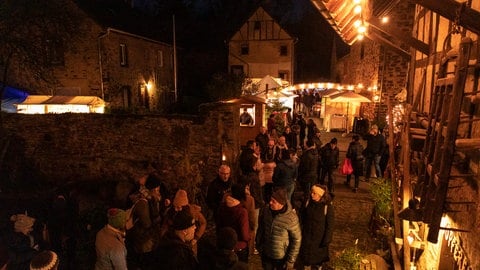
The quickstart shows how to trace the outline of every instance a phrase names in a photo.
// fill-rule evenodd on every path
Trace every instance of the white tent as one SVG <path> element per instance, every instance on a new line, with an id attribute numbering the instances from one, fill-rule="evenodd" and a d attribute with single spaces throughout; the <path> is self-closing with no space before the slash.
<path id="1" fill-rule="evenodd" d="M 21 103 L 16 104 L 17 109 L 17 113 L 30 114 L 64 113 L 104 113 L 105 101 L 99 97 L 93 96 L 59 96 L 37 95 L 30 95 Z"/>

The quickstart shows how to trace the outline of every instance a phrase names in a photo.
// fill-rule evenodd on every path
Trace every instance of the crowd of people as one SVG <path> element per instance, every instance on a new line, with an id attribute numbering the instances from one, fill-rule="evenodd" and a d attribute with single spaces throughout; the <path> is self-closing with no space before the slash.
<path id="1" fill-rule="evenodd" d="M 117 269 L 248 269 L 249 257 L 255 253 L 260 256 L 263 269 L 321 269 L 323 264 L 329 261 L 329 245 L 332 240 L 335 211 L 332 202 L 334 198 L 334 171 L 339 167 L 339 155 L 338 142 L 335 137 L 323 145 L 320 136 L 320 131 L 312 119 L 305 120 L 301 112 L 287 117 L 287 122 L 282 133 L 275 127 L 261 127 L 257 136 L 246 142 L 236 164 L 219 166 L 216 178 L 209 182 L 205 195 L 206 208 L 190 202 L 194 195 L 182 189 L 170 192 L 159 174 L 153 173 L 140 178 L 128 194 L 124 207 L 112 205 L 103 213 L 106 224 L 96 232 L 94 244 L 96 259 L 93 268 L 98 270 Z M 69 261 L 69 240 L 72 236 L 69 226 L 67 199 L 64 195 L 57 195 L 50 210 L 56 213 L 55 218 L 38 230 L 34 230 L 35 219 L 25 213 L 11 216 L 10 231 L 0 236 L 0 269 L 75 269 Z M 358 190 L 359 177 L 363 175 L 365 162 L 367 181 L 370 176 L 369 167 L 375 166 L 377 178 L 382 176 L 381 157 L 386 148 L 385 140 L 376 126 L 372 126 L 371 132 L 363 138 L 367 140 L 367 148 L 363 148 L 357 135 L 353 136 L 346 156 L 352 160 L 354 180 L 354 191 Z M 207 237 L 207 226 L 212 228 L 214 241 Z M 345 184 L 350 184 L 351 176 L 347 174 Z"/>

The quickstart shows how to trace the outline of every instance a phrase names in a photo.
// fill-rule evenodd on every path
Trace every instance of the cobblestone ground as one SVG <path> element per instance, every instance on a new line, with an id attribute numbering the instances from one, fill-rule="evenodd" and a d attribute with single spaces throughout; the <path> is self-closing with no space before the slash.
<path id="1" fill-rule="evenodd" d="M 375 252 L 379 245 L 372 237 L 369 231 L 369 223 L 373 205 L 373 201 L 370 196 L 368 183 L 361 181 L 358 192 L 354 193 L 351 187 L 344 186 L 345 176 L 338 173 L 335 176 L 335 196 L 334 200 L 335 212 L 335 228 L 333 240 L 330 246 L 331 260 L 334 260 L 345 249 L 353 246 L 358 238 L 358 243 L 357 247 L 360 252 L 364 254 L 370 254 Z M 340 151 L 340 162 L 345 158 L 346 151 L 351 140 L 351 136 L 343 134 L 339 132 L 323 132 L 321 138 L 323 143 L 329 142 L 333 137 L 337 138 Z M 258 255 L 252 255 L 249 264 L 251 270 L 262 269 L 260 259 Z M 299 265 L 296 269 L 302 269 Z M 353 186 L 353 177 L 351 184 Z"/>

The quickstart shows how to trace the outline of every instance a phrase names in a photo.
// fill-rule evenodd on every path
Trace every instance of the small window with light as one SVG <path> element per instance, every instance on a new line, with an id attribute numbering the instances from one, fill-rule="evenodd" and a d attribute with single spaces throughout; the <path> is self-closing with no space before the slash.
<path id="1" fill-rule="evenodd" d="M 255 105 L 251 104 L 242 104 L 240 107 L 240 126 L 248 126 L 253 127 L 255 124 Z"/>
<path id="2" fill-rule="evenodd" d="M 128 66 L 128 55 L 127 48 L 126 44 L 120 44 L 119 49 L 120 62 L 120 66 L 124 67 Z"/>

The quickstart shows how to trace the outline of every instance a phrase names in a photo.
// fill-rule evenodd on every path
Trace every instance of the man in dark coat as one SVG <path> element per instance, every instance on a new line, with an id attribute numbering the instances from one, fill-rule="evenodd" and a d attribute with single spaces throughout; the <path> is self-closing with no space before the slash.
<path id="1" fill-rule="evenodd" d="M 318 153 L 315 145 L 313 140 L 307 140 L 306 145 L 306 149 L 301 156 L 298 171 L 298 181 L 300 185 L 301 189 L 304 193 L 304 197 L 307 198 L 311 186 L 317 182 L 318 157 Z"/>
<path id="2" fill-rule="evenodd" d="M 386 148 L 386 143 L 385 139 L 382 134 L 380 134 L 377 126 L 373 125 L 370 130 L 369 134 L 365 135 L 363 139 L 367 141 L 367 145 L 364 152 L 365 159 L 366 171 L 365 180 L 368 181 L 370 177 L 371 173 L 371 167 L 373 163 L 376 171 L 376 176 L 380 178 L 383 176 L 380 166 L 380 161 L 383 154 Z"/>
<path id="3" fill-rule="evenodd" d="M 353 190 L 355 192 L 357 192 L 359 185 L 359 180 L 361 175 L 362 177 L 363 173 L 363 162 L 364 158 L 362 153 L 364 149 L 362 145 L 360 144 L 358 135 L 353 135 L 352 140 L 349 145 L 346 155 L 346 157 L 350 159 L 351 161 L 352 166 L 353 170 L 353 174 L 355 177 L 355 182 Z M 350 173 L 346 178 L 345 184 L 348 186 L 350 185 L 351 175 Z"/>
<path id="4" fill-rule="evenodd" d="M 176 214 L 173 220 L 173 230 L 168 232 L 163 239 L 158 249 L 155 251 L 154 262 L 147 267 L 147 269 L 167 269 L 190 270 L 194 270 L 199 269 L 199 264 L 189 243 L 194 239 L 196 226 L 195 225 L 195 220 L 188 210 L 184 209 Z"/>
<path id="5" fill-rule="evenodd" d="M 288 154 L 284 154 L 281 159 L 277 164 L 277 165 L 274 169 L 272 180 L 275 187 L 282 187 L 286 189 L 287 193 L 288 200 L 291 201 L 295 186 L 295 182 L 297 178 L 298 174 L 298 166 L 296 162 L 291 158 L 296 155 L 294 150 L 288 150 Z"/>
<path id="6" fill-rule="evenodd" d="M 255 148 L 257 147 L 257 143 L 253 140 L 248 140 L 246 144 L 246 146 L 242 151 L 239 157 L 239 165 L 242 175 L 246 175 L 252 171 L 254 162 L 253 161 L 257 159 L 254 154 L 255 154 Z"/>
<path id="7" fill-rule="evenodd" d="M 263 126 L 261 127 L 260 128 L 259 133 L 256 135 L 255 140 L 260 148 L 262 158 L 264 156 L 267 150 L 268 146 L 269 136 L 267 132 L 267 128 Z"/>
<path id="8" fill-rule="evenodd" d="M 337 139 L 332 137 L 331 141 L 321 148 L 322 171 L 319 181 L 322 186 L 325 182 L 325 177 L 328 176 L 328 190 L 333 193 L 334 191 L 334 178 L 333 174 L 335 169 L 339 167 L 339 150 L 337 146 Z"/>
<path id="9" fill-rule="evenodd" d="M 332 241 L 334 221 L 334 210 L 331 198 L 326 190 L 326 187 L 316 184 L 311 187 L 310 198 L 305 204 L 301 211 L 302 225 L 302 237 L 303 239 L 300 254 L 302 262 L 305 266 L 311 266 L 311 269 L 319 269 L 323 263 L 329 261 L 329 245 Z"/>
<path id="10" fill-rule="evenodd" d="M 229 166 L 225 165 L 221 165 L 219 169 L 217 177 L 209 184 L 206 198 L 206 202 L 209 208 L 213 212 L 214 218 L 216 215 L 216 213 L 220 205 L 225 194 L 231 191 L 231 187 L 233 182 L 231 178 L 231 170 Z"/>

